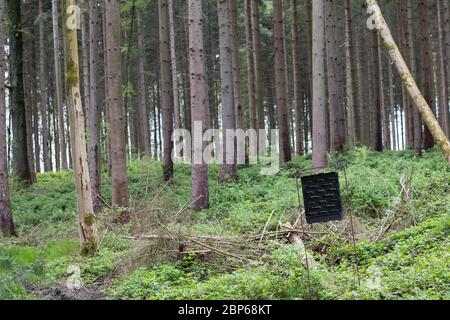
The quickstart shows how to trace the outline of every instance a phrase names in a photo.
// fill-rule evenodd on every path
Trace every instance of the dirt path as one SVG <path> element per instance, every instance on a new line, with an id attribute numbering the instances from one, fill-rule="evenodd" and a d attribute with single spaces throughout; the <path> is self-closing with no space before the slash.
<path id="1" fill-rule="evenodd" d="M 107 300 L 107 297 L 94 286 L 85 286 L 79 290 L 70 290 L 63 286 L 35 286 L 30 289 L 34 294 L 40 297 L 45 300 Z"/>

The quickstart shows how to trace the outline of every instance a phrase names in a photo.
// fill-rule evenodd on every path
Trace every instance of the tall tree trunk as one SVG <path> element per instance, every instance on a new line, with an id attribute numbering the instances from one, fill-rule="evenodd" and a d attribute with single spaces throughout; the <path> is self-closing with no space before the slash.
<path id="1" fill-rule="evenodd" d="M 246 26 L 245 25 L 246 35 L 246 40 L 247 62 L 247 72 L 248 94 L 248 127 L 251 129 L 257 129 L 257 118 L 256 99 L 255 76 L 254 49 L 253 41 L 254 42 L 252 30 L 253 30 L 252 24 L 251 5 L 252 0 L 245 0 Z"/>
<path id="2" fill-rule="evenodd" d="M 313 99 L 312 110 L 313 128 L 312 126 L 313 160 L 313 167 L 318 171 L 327 165 L 327 149 L 328 143 L 326 123 L 326 99 L 325 76 L 325 24 L 324 26 L 325 13 L 324 0 L 312 0 L 312 75 L 313 79 L 312 84 L 312 93 Z"/>
<path id="3" fill-rule="evenodd" d="M 412 139 L 413 143 L 407 140 L 407 148 L 414 146 L 415 152 L 418 157 L 422 154 L 423 142 L 423 128 L 421 116 L 418 109 L 414 107 L 414 102 L 411 98 L 407 96 L 406 103 L 408 104 L 406 109 L 410 110 L 408 117 L 412 118 L 408 121 L 412 129 L 408 127 L 406 129 L 409 134 L 409 140 Z M 416 55 L 414 36 L 415 33 L 413 19 L 413 5 L 412 0 L 408 0 L 407 7 L 407 26 L 406 24 L 407 43 L 406 47 L 408 51 L 407 54 L 407 58 L 409 58 L 409 62 L 413 78 L 416 78 L 418 74 L 417 70 Z M 407 95 L 407 90 L 403 88 L 405 96 Z"/>
<path id="4" fill-rule="evenodd" d="M 368 11 L 373 15 L 369 18 L 373 23 L 373 27 L 377 30 L 383 40 L 384 47 L 388 50 L 392 60 L 396 66 L 403 82 L 416 106 L 419 110 L 425 123 L 430 131 L 434 139 L 439 146 L 447 162 L 450 163 L 450 142 L 440 126 L 433 112 L 424 97 L 421 93 L 408 68 L 393 38 L 389 28 L 386 23 L 376 0 L 366 0 L 368 7 Z"/>
<path id="5" fill-rule="evenodd" d="M 2 45 L 0 49 L 0 235 L 4 237 L 8 237 L 16 235 L 15 227 L 13 221 L 11 205 L 9 195 L 8 166 L 8 159 L 6 139 L 7 134 L 6 129 L 6 112 L 5 89 L 5 80 L 6 66 L 4 46 Z M 1 0 L 0 5 L 0 44 L 5 44 L 5 23 L 4 19 L 5 15 L 5 2 Z"/>
<path id="6" fill-rule="evenodd" d="M 237 22 L 238 13 L 237 0 L 229 0 L 230 12 L 231 33 L 231 37 L 233 68 L 233 76 L 234 98 L 236 126 L 237 129 L 244 129 L 244 118 L 242 102 L 241 71 L 240 45 L 239 41 L 238 20 Z"/>
<path id="7" fill-rule="evenodd" d="M 291 4 L 292 16 L 291 20 L 292 38 L 292 51 L 293 67 L 294 89 L 295 113 L 296 113 L 295 120 L 296 152 L 299 156 L 304 154 L 303 134 L 303 99 L 301 89 L 301 79 L 300 56 L 300 37 L 298 25 L 298 19 L 297 0 L 291 0 Z"/>
<path id="8" fill-rule="evenodd" d="M 200 211 L 209 207 L 208 174 L 208 166 L 203 159 L 203 133 L 206 128 L 206 110 L 209 108 L 208 103 L 206 86 L 205 71 L 203 36 L 202 0 L 188 0 L 189 24 L 189 54 L 191 81 L 192 124 L 193 132 L 193 154 L 192 177 L 192 190 L 193 210 Z M 201 130 L 196 129 L 197 125 L 201 125 Z"/>
<path id="9" fill-rule="evenodd" d="M 223 112 L 222 116 L 223 132 L 223 163 L 219 175 L 219 182 L 224 183 L 230 179 L 234 179 L 237 175 L 236 152 L 236 142 L 233 134 L 230 140 L 227 136 L 227 131 L 235 132 L 236 124 L 235 120 L 234 99 L 233 76 L 233 69 L 231 43 L 230 16 L 230 12 L 228 4 L 228 0 L 218 0 L 218 6 L 219 27 L 220 43 L 221 84 L 222 94 L 222 106 Z"/>
<path id="10" fill-rule="evenodd" d="M 254 66 L 255 76 L 254 81 L 255 97 L 257 120 L 257 130 L 265 129 L 265 115 L 263 102 L 262 89 L 262 79 L 261 56 L 261 46 L 260 23 L 260 0 L 251 0 L 251 18 L 252 32 L 253 44 Z"/>
<path id="11" fill-rule="evenodd" d="M 174 11 L 173 0 L 168 0 L 169 27 L 170 31 L 170 43 L 171 65 L 172 78 L 174 109 L 174 129 L 181 129 L 181 121 L 179 100 L 178 85 L 178 76 L 177 69 L 176 50 L 175 28 L 174 15 Z"/>
<path id="12" fill-rule="evenodd" d="M 39 75 L 40 97 L 40 106 L 42 126 L 42 139 L 43 149 L 44 171 L 47 172 L 52 171 L 52 167 L 50 153 L 49 135 L 48 112 L 48 92 L 47 83 L 46 52 L 46 48 L 44 30 L 44 23 L 43 0 L 39 0 L 39 16 L 40 14 L 39 23 Z"/>
<path id="13" fill-rule="evenodd" d="M 437 61 L 438 65 L 437 70 L 439 81 L 439 118 L 441 126 L 448 138 L 450 136 L 449 101 L 449 85 L 447 81 L 447 69 L 446 64 L 449 64 L 450 62 L 445 60 L 446 59 L 445 34 L 445 19 L 444 15 L 445 11 L 444 4 L 444 0 L 437 0 L 437 13 L 438 19 L 437 23 L 438 27 L 438 48 Z"/>
<path id="14" fill-rule="evenodd" d="M 392 143 L 391 146 L 394 151 L 398 150 L 397 147 L 396 123 L 396 111 L 395 107 L 394 88 L 394 83 L 392 65 L 391 63 L 388 63 L 388 75 L 389 91 L 388 89 L 389 95 L 389 107 L 390 121 L 392 136 L 392 140 L 391 138 Z"/>
<path id="15" fill-rule="evenodd" d="M 291 151 L 289 127 L 289 120 L 286 99 L 286 76 L 285 53 L 284 39 L 283 16 L 283 5 L 282 0 L 273 0 L 274 43 L 275 49 L 275 69 L 276 91 L 278 125 L 280 132 L 279 138 L 280 150 L 280 160 L 282 164 L 291 161 Z"/>
<path id="16" fill-rule="evenodd" d="M 342 93 L 340 89 L 340 84 L 338 78 L 338 74 L 340 71 L 338 52 L 337 34 L 336 12 L 337 6 L 336 1 L 330 0 L 326 0 L 326 48 L 327 66 L 326 64 L 328 79 L 328 96 L 330 120 L 330 143 L 332 152 L 340 153 L 343 151 L 345 143 L 345 135 L 344 116 L 342 98 Z"/>
<path id="17" fill-rule="evenodd" d="M 163 126 L 163 138 L 164 150 L 163 155 L 164 177 L 164 181 L 171 181 L 173 177 L 173 164 L 172 157 L 173 143 L 172 139 L 173 127 L 173 114 L 174 108 L 173 91 L 171 70 L 170 49 L 169 17 L 167 0 L 159 0 L 159 5 L 160 55 L 161 77 L 161 86 Z"/>
<path id="18" fill-rule="evenodd" d="M 435 115 L 435 98 L 433 78 L 433 66 L 432 47 L 430 35 L 428 1 L 424 0 L 419 0 L 417 9 L 420 19 L 419 29 L 420 37 L 420 53 L 422 85 L 422 91 L 426 100 L 432 111 Z M 426 126 L 424 134 L 424 148 L 427 150 L 434 147 L 433 137 L 429 129 Z"/>
<path id="19" fill-rule="evenodd" d="M 371 38 L 372 62 L 372 103 L 370 111 L 372 115 L 372 126 L 371 134 L 372 148 L 376 151 L 382 152 L 383 150 L 382 127 L 381 126 L 382 98 L 380 94 L 382 90 L 380 83 L 381 76 L 380 72 L 381 68 L 380 50 L 380 43 L 379 38 L 377 33 L 370 34 Z"/>
<path id="20" fill-rule="evenodd" d="M 346 60 L 346 93 L 347 115 L 347 132 L 349 143 L 353 146 L 357 139 L 357 134 L 356 130 L 357 126 L 357 114 L 355 106 L 355 96 L 353 84 L 354 84 L 353 77 L 354 74 L 353 69 L 353 40 L 352 17 L 351 4 L 350 0 L 345 0 L 345 38 Z"/>
<path id="21" fill-rule="evenodd" d="M 140 122 L 140 131 L 142 151 L 146 156 L 151 157 L 151 148 L 150 144 L 149 127 L 149 118 L 146 99 L 147 93 L 146 83 L 145 78 L 145 59 L 144 52 L 145 48 L 144 37 L 142 27 L 143 27 L 142 22 L 141 12 L 137 9 L 137 31 L 139 52 L 138 53 L 138 70 L 139 68 L 138 77 L 138 111 Z"/>
<path id="22" fill-rule="evenodd" d="M 14 0 L 7 0 L 7 7 L 10 26 L 9 43 L 9 79 L 10 85 L 9 94 L 11 107 L 10 110 L 12 122 L 11 124 L 14 138 L 12 150 L 13 156 L 13 167 L 15 174 L 21 182 L 28 184 L 32 182 L 32 178 L 29 161 L 27 145 L 27 130 L 29 130 L 26 125 L 26 110 L 24 98 L 23 75 L 23 34 L 21 24 L 21 2 Z"/>
<path id="23" fill-rule="evenodd" d="M 35 67 L 34 54 L 34 42 L 33 25 L 30 24 L 25 30 L 24 41 L 24 62 L 23 66 L 24 70 L 24 81 L 25 97 L 26 113 L 27 131 L 27 145 L 32 182 L 36 182 L 36 171 L 33 147 L 33 110 L 36 104 L 35 99 L 35 85 L 36 79 L 34 71 Z M 23 19 L 27 21 L 34 18 L 35 14 L 35 7 L 34 3 L 29 3 L 23 5 Z M 3 11 L 5 8 L 3 5 Z M 1 51 L 2 55 L 3 51 Z"/>
<path id="24" fill-rule="evenodd" d="M 78 52 L 77 35 L 77 14 L 75 8 L 76 0 L 65 0 L 63 5 L 64 31 L 64 48 L 66 67 L 66 88 L 69 113 L 69 122 L 71 129 L 72 151 L 74 170 L 77 198 L 77 204 L 79 220 L 81 253 L 85 255 L 92 255 L 97 252 L 99 245 L 99 240 L 97 235 L 96 218 L 93 212 L 93 207 L 87 157 L 84 116 L 80 92 Z"/>
<path id="25" fill-rule="evenodd" d="M 120 0 L 109 0 L 104 2 L 105 8 L 106 30 L 105 28 L 107 63 L 106 71 L 107 85 L 107 107 L 109 111 L 110 160 L 111 166 L 112 190 L 112 205 L 115 207 L 128 207 L 129 203 L 128 182 L 127 178 L 126 163 L 125 123 L 124 118 L 124 109 L 122 95 L 122 68 L 121 45 L 120 18 Z M 121 218 L 121 222 L 127 222 L 128 215 L 124 214 Z"/>
<path id="26" fill-rule="evenodd" d="M 384 82 L 383 67 L 383 58 L 381 46 L 381 39 L 377 36 L 378 60 L 378 66 L 379 94 L 380 104 L 381 116 L 382 132 L 383 142 L 382 147 L 387 150 L 389 149 L 390 141 L 389 127 L 389 123 L 388 119 L 389 119 L 388 113 L 386 109 L 385 94 L 384 90 L 385 88 Z"/>
<path id="27" fill-rule="evenodd" d="M 60 50 L 61 46 L 60 41 L 60 36 L 58 20 L 59 13 L 58 9 L 57 0 L 52 0 L 52 14 L 53 36 L 53 43 L 54 65 L 55 78 L 56 100 L 56 104 L 58 117 L 59 131 L 59 144 L 60 156 L 61 170 L 67 171 L 68 167 L 67 159 L 66 146 L 65 117 L 64 119 L 63 89 L 62 86 L 61 65 L 61 61 Z"/>
<path id="28" fill-rule="evenodd" d="M 89 171 L 91 183 L 94 212 L 96 213 L 100 212 L 102 204 L 101 197 L 101 134 L 100 130 L 101 118 L 101 111 L 98 95 L 98 67 L 97 62 L 99 59 L 99 54 L 100 48 L 99 44 L 100 36 L 99 38 L 100 21 L 98 9 L 98 0 L 89 0 L 89 57 L 89 93 L 88 124 L 89 138 L 88 145 L 89 167 Z"/>

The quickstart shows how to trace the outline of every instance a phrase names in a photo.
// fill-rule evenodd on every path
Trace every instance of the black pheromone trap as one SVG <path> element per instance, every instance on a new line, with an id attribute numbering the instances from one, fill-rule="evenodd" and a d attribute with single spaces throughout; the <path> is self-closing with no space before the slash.
<path id="1" fill-rule="evenodd" d="M 337 172 L 328 173 L 301 177 L 304 202 L 305 214 L 307 223 L 310 224 L 341 220 L 343 219 L 343 211 L 340 193 L 339 176 Z"/>

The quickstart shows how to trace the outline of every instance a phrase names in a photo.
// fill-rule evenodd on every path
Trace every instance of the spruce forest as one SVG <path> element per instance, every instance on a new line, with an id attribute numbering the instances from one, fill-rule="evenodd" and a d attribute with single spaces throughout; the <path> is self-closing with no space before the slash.
<path id="1" fill-rule="evenodd" d="M 0 300 L 450 300 L 450 0 L 0 0 L 0 267 Z"/>

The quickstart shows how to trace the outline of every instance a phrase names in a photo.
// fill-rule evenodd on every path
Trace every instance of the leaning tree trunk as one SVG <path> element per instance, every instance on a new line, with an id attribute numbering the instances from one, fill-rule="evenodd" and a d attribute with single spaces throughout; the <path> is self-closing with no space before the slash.
<path id="1" fill-rule="evenodd" d="M 233 69 L 231 43 L 230 18 L 228 0 L 218 0 L 219 33 L 220 37 L 220 64 L 222 96 L 222 103 L 223 113 L 222 117 L 223 129 L 223 164 L 219 176 L 219 182 L 224 183 L 231 179 L 235 179 L 237 175 L 236 152 L 236 143 L 233 135 L 229 140 L 227 137 L 227 131 L 235 131 L 235 125 L 234 100 L 233 75 Z"/>
<path id="2" fill-rule="evenodd" d="M 325 41 L 324 36 L 325 32 L 324 17 L 324 0 L 313 0 L 312 3 L 312 85 L 312 94 L 313 98 L 312 107 L 312 116 L 313 122 L 312 126 L 313 160 L 313 167 L 319 170 L 327 165 L 327 146 L 328 144 L 326 120 L 326 99 L 325 76 L 325 60 L 324 56 L 325 50 Z"/>
<path id="3" fill-rule="evenodd" d="M 107 88 L 107 108 L 109 112 L 109 125 L 110 158 L 112 186 L 112 203 L 113 207 L 125 208 L 129 206 L 129 198 L 126 161 L 126 151 L 124 110 L 122 92 L 122 68 L 121 45 L 120 18 L 120 0 L 111 0 L 104 3 L 105 7 L 105 11 L 106 29 L 105 28 L 107 64 L 106 68 Z M 124 213 L 121 217 L 121 222 L 124 223 L 128 221 L 128 214 Z"/>
<path id="4" fill-rule="evenodd" d="M 163 146 L 164 144 L 163 160 L 164 174 L 163 172 L 164 181 L 171 181 L 173 177 L 173 164 L 172 157 L 173 143 L 172 139 L 173 127 L 173 120 L 174 104 L 172 80 L 171 69 L 171 65 L 169 25 L 169 17 L 167 0 L 159 0 L 159 24 L 160 46 L 161 87 L 163 126 Z"/>
<path id="5" fill-rule="evenodd" d="M 79 220 L 81 252 L 86 255 L 93 255 L 98 250 L 99 244 L 99 240 L 97 235 L 96 218 L 93 210 L 93 206 L 88 166 L 85 133 L 85 126 L 83 108 L 80 93 L 79 70 L 77 35 L 77 24 L 78 20 L 77 13 L 75 9 L 76 4 L 76 0 L 65 0 L 63 5 L 64 31 L 64 51 L 66 68 L 65 72 L 67 99 L 69 111 L 69 120 L 71 139 L 73 163 L 77 196 L 77 204 Z"/>
<path id="6" fill-rule="evenodd" d="M 0 51 L 0 236 L 8 237 L 16 235 L 14 224 L 13 222 L 11 205 L 9 197 L 8 170 L 7 164 L 8 162 L 6 138 L 6 113 L 5 90 L 5 78 L 6 66 L 4 46 L 1 46 Z M 5 11 L 5 1 L 0 1 L 0 43 L 5 44 L 5 25 L 4 21 Z"/>
<path id="7" fill-rule="evenodd" d="M 203 160 L 203 149 L 204 145 L 202 137 L 203 133 L 206 128 L 207 119 L 206 118 L 208 106 L 208 102 L 206 86 L 204 57 L 202 5 L 202 0 L 188 0 L 189 22 L 189 46 L 190 72 L 191 78 L 190 82 L 191 88 L 191 103 L 192 113 L 191 113 L 193 133 L 192 137 L 193 145 L 192 186 L 192 190 L 193 210 L 200 211 L 209 207 L 208 174 L 208 166 Z M 195 125 L 201 124 L 202 130 L 195 130 Z"/>
<path id="8" fill-rule="evenodd" d="M 280 132 L 279 138 L 280 148 L 280 160 L 282 164 L 291 161 L 291 149 L 290 140 L 288 112 L 286 100 L 286 76 L 285 53 L 284 39 L 283 16 L 283 5 L 282 0 L 274 0 L 273 3 L 274 43 L 275 47 L 275 72 L 277 108 L 278 125 Z"/>
<path id="9" fill-rule="evenodd" d="M 450 142 L 439 124 L 433 112 L 420 91 L 407 66 L 393 38 L 389 28 L 383 16 L 376 0 L 366 0 L 368 5 L 368 9 L 371 14 L 368 23 L 368 27 L 375 29 L 378 31 L 384 43 L 384 46 L 388 51 L 401 77 L 402 81 L 409 93 L 411 98 L 420 112 L 426 125 L 431 133 L 435 141 L 439 146 L 446 160 L 450 163 Z"/>

